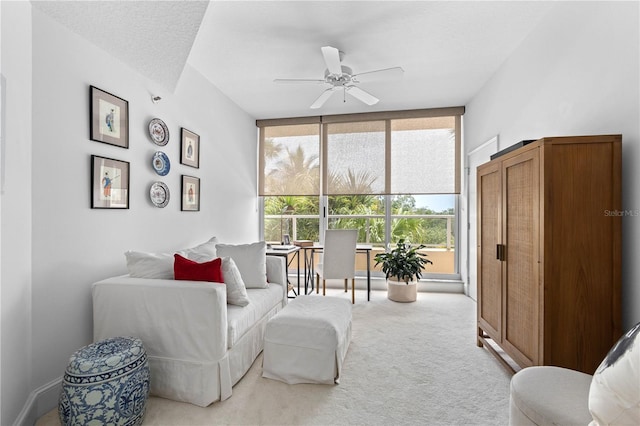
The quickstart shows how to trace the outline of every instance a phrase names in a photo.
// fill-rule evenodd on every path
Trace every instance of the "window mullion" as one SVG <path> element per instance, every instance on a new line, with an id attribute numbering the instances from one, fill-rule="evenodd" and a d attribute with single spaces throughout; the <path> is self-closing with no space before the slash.
<path id="1" fill-rule="evenodd" d="M 385 247 L 389 247 L 391 240 L 391 194 L 391 170 L 391 120 L 387 119 L 385 122 L 385 193 L 384 197 L 385 203 Z"/>
<path id="2" fill-rule="evenodd" d="M 327 174 L 327 166 L 326 162 L 327 156 L 327 145 L 326 124 L 320 123 L 320 150 L 319 148 L 320 155 L 319 159 L 320 163 L 320 172 L 319 205 L 319 240 L 321 244 L 324 244 L 324 232 L 328 227 L 328 198 L 326 195 L 326 186 L 328 181 Z"/>
<path id="3" fill-rule="evenodd" d="M 385 204 L 385 240 L 384 244 L 385 248 L 390 247 L 391 239 L 391 228 L 392 230 L 391 222 L 391 218 L 392 210 L 391 212 L 392 204 L 392 195 L 388 194 L 384 196 Z"/>
<path id="4" fill-rule="evenodd" d="M 384 151 L 385 159 L 385 194 L 391 194 L 391 120 L 386 119 L 385 122 L 385 153 Z"/>

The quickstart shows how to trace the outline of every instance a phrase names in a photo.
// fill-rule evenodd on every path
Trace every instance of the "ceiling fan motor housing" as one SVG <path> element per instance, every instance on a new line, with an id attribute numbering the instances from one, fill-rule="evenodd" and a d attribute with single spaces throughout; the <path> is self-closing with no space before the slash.
<path id="1" fill-rule="evenodd" d="M 339 74 L 331 74 L 327 68 L 325 71 L 325 79 L 327 83 L 331 84 L 336 87 L 345 86 L 353 81 L 355 82 L 352 76 L 352 70 L 349 66 L 341 65 L 342 73 L 338 75 Z"/>

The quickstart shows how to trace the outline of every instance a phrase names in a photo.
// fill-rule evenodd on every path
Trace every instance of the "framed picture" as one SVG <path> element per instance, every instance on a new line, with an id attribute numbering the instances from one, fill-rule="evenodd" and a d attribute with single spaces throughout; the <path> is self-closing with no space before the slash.
<path id="1" fill-rule="evenodd" d="M 184 128 L 181 128 L 181 163 L 192 167 L 199 168 L 199 156 L 200 152 L 199 150 L 200 140 L 200 136 Z"/>
<path id="2" fill-rule="evenodd" d="M 291 245 L 290 238 L 289 234 L 284 234 L 282 244 L 285 245 Z"/>
<path id="3" fill-rule="evenodd" d="M 192 176 L 182 175 L 182 194 L 181 211 L 200 211 L 200 179 Z"/>
<path id="4" fill-rule="evenodd" d="M 96 141 L 113 145 L 128 149 L 129 145 L 129 130 L 128 101 L 90 85 L 90 139 Z"/>
<path id="5" fill-rule="evenodd" d="M 122 209 L 129 209 L 129 203 L 130 163 L 125 161 L 118 160 L 92 155 L 91 158 L 91 208 Z"/>

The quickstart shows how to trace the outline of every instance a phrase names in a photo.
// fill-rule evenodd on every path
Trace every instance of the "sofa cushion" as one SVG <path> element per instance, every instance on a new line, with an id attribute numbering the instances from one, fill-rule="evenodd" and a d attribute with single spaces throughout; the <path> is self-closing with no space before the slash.
<path id="1" fill-rule="evenodd" d="M 245 306 L 250 303 L 245 286 L 240 273 L 234 261 L 229 257 L 224 257 L 222 260 L 222 271 L 227 290 L 227 303 L 232 305 Z"/>
<path id="2" fill-rule="evenodd" d="M 232 306 L 228 306 L 227 313 L 228 336 L 227 341 L 228 348 L 230 348 L 238 342 L 246 332 L 252 328 L 260 319 L 276 306 L 281 306 L 283 290 L 279 284 L 274 284 L 265 289 L 246 289 L 250 303 L 246 307 Z"/>
<path id="3" fill-rule="evenodd" d="M 633 328 L 623 335 L 609 352 L 596 371 L 592 380 L 589 393 L 589 409 L 593 418 L 592 425 L 616 424 L 640 424 L 640 322 L 633 327 Z"/>
<path id="4" fill-rule="evenodd" d="M 224 283 L 224 280 L 222 270 L 222 259 L 218 258 L 207 262 L 199 263 L 184 257 L 178 254 L 175 254 L 174 271 L 175 280 L 203 281 Z"/>
<path id="5" fill-rule="evenodd" d="M 216 244 L 217 255 L 221 257 L 229 257 L 233 259 L 239 270 L 246 288 L 267 288 L 268 284 L 266 278 L 266 243 L 263 241 L 257 243 L 236 245 L 228 244 Z"/>

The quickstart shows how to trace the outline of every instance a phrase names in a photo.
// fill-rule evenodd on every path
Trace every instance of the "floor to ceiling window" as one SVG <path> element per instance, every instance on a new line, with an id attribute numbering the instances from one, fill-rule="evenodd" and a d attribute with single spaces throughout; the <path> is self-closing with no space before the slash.
<path id="1" fill-rule="evenodd" d="M 372 256 L 403 239 L 413 244 L 423 244 L 432 263 L 424 273 L 423 278 L 433 274 L 458 274 L 456 261 L 457 205 L 460 174 L 460 123 L 464 107 L 432 110 L 420 110 L 260 121 L 259 187 L 263 238 L 270 243 L 281 243 L 286 234 L 292 240 L 322 241 L 324 229 L 346 228 L 359 230 L 358 242 L 371 244 L 375 247 Z"/>
<path id="2" fill-rule="evenodd" d="M 320 209 L 319 205 L 320 185 L 320 127 L 318 123 L 285 125 L 261 127 L 260 160 L 260 189 L 263 223 L 262 230 L 264 239 L 269 242 L 283 242 L 283 235 L 289 235 L 291 239 L 319 241 L 320 231 Z"/>

